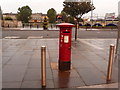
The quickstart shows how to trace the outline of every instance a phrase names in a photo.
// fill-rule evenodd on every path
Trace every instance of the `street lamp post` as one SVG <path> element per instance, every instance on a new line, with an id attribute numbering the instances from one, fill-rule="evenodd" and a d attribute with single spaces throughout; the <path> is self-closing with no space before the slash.
<path id="1" fill-rule="evenodd" d="M 120 21 L 119 19 L 118 28 L 117 35 L 118 33 L 117 37 L 116 46 L 115 59 L 117 58 L 118 54 L 119 43 L 120 33 Z"/>
<path id="2" fill-rule="evenodd" d="M 75 22 L 75 42 L 77 40 L 77 36 L 78 24 L 77 19 L 74 18 Z"/>
<path id="3" fill-rule="evenodd" d="M 93 15 L 93 11 L 91 7 L 91 30 L 93 25 L 92 26 L 93 23 L 93 19 L 92 21 Z M 93 0 L 91 0 L 91 4 L 93 5 Z"/>

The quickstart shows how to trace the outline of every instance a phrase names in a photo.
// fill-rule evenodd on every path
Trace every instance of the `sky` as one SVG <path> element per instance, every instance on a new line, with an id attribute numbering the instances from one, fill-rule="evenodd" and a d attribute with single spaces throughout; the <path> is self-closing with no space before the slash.
<path id="1" fill-rule="evenodd" d="M 63 7 L 63 1 L 65 0 L 0 0 L 0 5 L 3 12 L 4 13 L 11 13 L 9 12 L 16 13 L 18 9 L 18 8 L 26 5 L 30 6 L 31 10 L 32 8 L 33 13 L 41 13 L 41 12 L 45 14 L 47 13 L 48 9 L 53 8 L 58 12 L 56 13 L 60 13 L 62 11 Z M 120 0 L 93 0 L 93 3 L 96 9 L 93 12 L 93 16 L 105 16 L 106 13 L 115 13 L 117 17 L 118 13 L 118 3 Z M 88 12 L 90 13 L 84 15 L 84 17 L 90 16 L 91 14 L 91 12 Z"/>

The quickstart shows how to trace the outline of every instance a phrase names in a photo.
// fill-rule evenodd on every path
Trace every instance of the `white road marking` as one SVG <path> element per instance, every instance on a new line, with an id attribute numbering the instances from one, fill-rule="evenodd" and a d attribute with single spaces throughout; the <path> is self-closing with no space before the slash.
<path id="1" fill-rule="evenodd" d="M 8 37 L 4 37 L 4 39 L 16 39 L 21 37 L 19 36 L 6 36 Z"/>
<path id="2" fill-rule="evenodd" d="M 28 39 L 40 39 L 44 37 L 42 36 L 37 36 L 39 37 L 35 36 L 29 36 Z"/>
<path id="3" fill-rule="evenodd" d="M 99 33 L 101 32 L 96 32 Z"/>
<path id="4" fill-rule="evenodd" d="M 113 33 L 115 32 L 111 32 L 109 33 Z"/>

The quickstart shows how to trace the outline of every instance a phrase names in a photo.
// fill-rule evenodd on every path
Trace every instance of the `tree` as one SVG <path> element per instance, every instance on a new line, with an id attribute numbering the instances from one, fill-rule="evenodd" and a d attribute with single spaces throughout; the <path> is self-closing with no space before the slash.
<path id="1" fill-rule="evenodd" d="M 3 20 L 2 10 L 1 9 L 1 5 L 0 7 L 0 20 Z"/>
<path id="2" fill-rule="evenodd" d="M 67 22 L 68 22 L 68 15 L 63 11 L 62 10 L 60 15 L 62 16 L 62 21 Z"/>
<path id="3" fill-rule="evenodd" d="M 75 24 L 74 17 L 70 16 L 68 16 L 68 23 L 70 23 Z"/>
<path id="4" fill-rule="evenodd" d="M 60 15 L 61 15 L 63 23 L 64 22 L 69 23 L 74 23 L 72 24 L 76 23 L 74 21 L 74 17 L 73 17 L 69 15 L 65 12 L 62 10 Z"/>
<path id="5" fill-rule="evenodd" d="M 95 7 L 89 2 L 62 2 L 64 3 L 63 6 L 64 6 L 63 11 L 67 13 L 69 15 L 73 17 L 77 20 L 78 23 L 80 19 L 81 19 L 82 15 L 89 12 L 90 11 L 95 9 Z"/>
<path id="6" fill-rule="evenodd" d="M 47 11 L 47 15 L 49 19 L 49 23 L 55 23 L 56 19 L 56 13 L 55 9 L 52 8 Z"/>
<path id="7" fill-rule="evenodd" d="M 26 5 L 27 6 L 24 6 L 20 8 L 18 8 L 17 17 L 18 20 L 21 21 L 23 22 L 21 23 L 28 23 L 31 18 L 32 12 L 31 8 L 30 7 Z"/>

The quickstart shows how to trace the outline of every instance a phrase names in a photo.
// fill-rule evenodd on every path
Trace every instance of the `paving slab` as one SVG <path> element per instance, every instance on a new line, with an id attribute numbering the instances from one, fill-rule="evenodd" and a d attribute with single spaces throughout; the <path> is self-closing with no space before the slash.
<path id="1" fill-rule="evenodd" d="M 29 63 L 31 56 L 29 55 L 24 55 L 20 56 L 16 56 L 12 58 L 11 59 L 7 64 L 10 65 L 27 65 Z"/>
<path id="2" fill-rule="evenodd" d="M 70 79 L 69 74 L 65 77 L 60 77 L 59 75 L 59 78 L 55 78 L 54 80 L 55 84 L 55 88 L 72 88 L 73 87 L 74 88 L 78 86 L 85 86 L 83 82 L 80 78 L 76 77 L 71 77 Z"/>
<path id="3" fill-rule="evenodd" d="M 20 88 L 21 86 L 21 82 L 9 82 L 5 83 L 1 83 L 3 84 L 2 87 L 3 88 Z"/>
<path id="4" fill-rule="evenodd" d="M 38 79 L 38 81 L 23 81 L 21 87 L 22 88 L 41 88 L 41 83 Z"/>
<path id="5" fill-rule="evenodd" d="M 15 65 L 8 65 L 4 66 L 4 67 L 2 71 L 2 76 L 3 80 L 1 81 L 6 82 L 22 82 L 23 79 L 27 68 L 27 66 L 25 66 L 19 65 L 21 66 Z"/>
<path id="6" fill-rule="evenodd" d="M 101 74 L 103 73 L 99 71 L 95 68 L 88 68 L 90 69 L 86 68 L 84 68 L 80 69 L 82 68 L 77 68 L 77 72 L 78 71 L 80 76 L 81 76 L 84 81 L 86 85 L 92 85 L 99 84 L 106 83 L 106 78 L 104 74 Z"/>
<path id="7" fill-rule="evenodd" d="M 41 70 L 39 69 L 27 69 L 27 70 L 24 77 L 24 81 L 40 81 L 41 79 Z"/>
<path id="8" fill-rule="evenodd" d="M 3 62 L 2 60 L 2 66 L 3 66 L 8 62 L 11 57 L 2 57 Z"/>
<path id="9" fill-rule="evenodd" d="M 2 53 L 3 56 L 1 57 L 10 57 L 14 55 L 15 55 L 16 51 L 6 51 Z"/>

